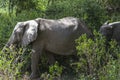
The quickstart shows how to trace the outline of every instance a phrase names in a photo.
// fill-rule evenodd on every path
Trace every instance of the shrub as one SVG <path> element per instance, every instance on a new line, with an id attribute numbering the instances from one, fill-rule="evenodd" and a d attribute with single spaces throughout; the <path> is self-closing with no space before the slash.
<path id="1" fill-rule="evenodd" d="M 76 66 L 76 70 L 78 74 L 79 75 L 83 75 L 79 77 L 80 79 L 83 78 L 95 80 L 99 79 L 102 80 L 109 80 L 107 79 L 116 80 L 118 77 L 119 79 L 119 71 L 118 73 L 119 69 L 119 55 L 120 47 L 118 46 L 117 45 L 115 41 L 111 41 L 110 44 L 110 46 L 108 50 L 106 50 L 105 39 L 100 34 L 95 32 L 94 35 L 95 33 L 95 38 L 94 40 L 90 39 L 88 39 L 87 40 L 86 35 L 81 36 L 80 38 L 76 40 L 77 45 L 76 50 L 77 48 L 78 53 L 77 53 L 79 57 L 79 61 Z M 111 53 L 115 55 L 117 55 L 118 59 L 114 59 L 114 58 L 111 54 Z M 105 75 L 106 73 L 108 75 Z M 105 74 L 103 74 L 104 72 Z M 114 69 L 111 69 L 112 68 Z M 111 75 L 113 76 L 110 76 Z"/>
<path id="2" fill-rule="evenodd" d="M 0 74 L 2 74 L 2 76 L 0 78 L 7 80 L 10 80 L 8 79 L 13 80 L 21 80 L 22 79 L 24 75 L 28 75 L 27 70 L 28 66 L 31 66 L 29 64 L 31 63 L 28 63 L 30 55 L 25 56 L 27 55 L 23 54 L 22 55 L 23 51 L 22 49 L 21 49 L 17 51 L 16 51 L 12 49 L 5 49 L 7 50 L 6 53 L 5 53 L 1 51 L 0 54 L 0 69 L 1 73 Z"/>
<path id="3" fill-rule="evenodd" d="M 95 0 L 83 0 L 82 4 L 81 2 L 81 6 L 82 16 L 83 18 L 89 26 L 91 26 L 92 29 L 97 29 L 98 30 L 100 25 L 104 22 L 107 18 L 106 12 L 104 7 L 101 5 Z"/>
<path id="4" fill-rule="evenodd" d="M 12 19 L 14 18 L 10 18 L 10 16 L 6 13 L 2 14 L 0 16 L 0 49 L 4 46 L 10 35 L 12 31 L 13 28 L 13 24 L 14 26 L 16 22 Z"/>
<path id="5" fill-rule="evenodd" d="M 62 69 L 62 65 L 61 67 L 57 61 L 54 65 L 50 66 L 49 67 L 49 73 L 46 72 L 41 75 L 41 79 L 48 80 L 61 80 L 61 76 L 63 68 Z"/>

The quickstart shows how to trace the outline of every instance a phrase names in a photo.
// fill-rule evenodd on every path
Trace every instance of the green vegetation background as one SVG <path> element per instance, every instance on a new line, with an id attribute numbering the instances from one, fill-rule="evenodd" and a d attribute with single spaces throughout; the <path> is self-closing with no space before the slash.
<path id="1" fill-rule="evenodd" d="M 80 38 L 76 41 L 77 46 L 76 47 L 78 54 L 77 56 L 71 56 L 65 57 L 61 56 L 59 57 L 56 55 L 54 55 L 58 57 L 58 62 L 55 63 L 55 65 L 47 67 L 47 65 L 45 61 L 47 61 L 43 54 L 43 56 L 40 65 L 41 74 L 41 78 L 49 80 L 53 80 L 53 78 L 55 78 L 65 80 L 119 80 L 120 76 L 120 71 L 119 52 L 120 54 L 119 48 L 116 43 L 115 41 L 110 42 L 110 47 L 108 51 L 105 51 L 105 40 L 98 32 L 100 27 L 104 22 L 109 21 L 111 22 L 116 21 L 120 21 L 120 0 L 0 0 L 0 50 L 3 50 L 2 49 L 8 40 L 14 27 L 16 23 L 20 21 L 24 21 L 37 18 L 39 17 L 44 18 L 57 19 L 69 16 L 76 17 L 82 19 L 88 26 L 91 31 L 94 32 L 95 38 L 95 40 L 86 39 L 85 35 Z M 27 80 L 27 75 L 28 77 L 31 71 L 30 68 L 30 50 L 27 50 L 26 54 L 22 54 L 22 49 L 21 49 L 17 52 L 8 50 L 8 53 L 4 53 L 0 52 L 0 80 Z M 117 59 L 114 59 L 113 55 L 117 56 Z M 15 61 L 17 60 L 20 59 L 17 63 Z"/>

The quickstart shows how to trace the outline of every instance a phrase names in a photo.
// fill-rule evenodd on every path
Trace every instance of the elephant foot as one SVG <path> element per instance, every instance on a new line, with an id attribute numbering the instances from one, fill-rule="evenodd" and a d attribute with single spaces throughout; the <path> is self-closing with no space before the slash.
<path id="1" fill-rule="evenodd" d="M 31 73 L 30 78 L 30 80 L 37 80 L 35 79 L 39 78 L 39 74 L 37 74 Z"/>

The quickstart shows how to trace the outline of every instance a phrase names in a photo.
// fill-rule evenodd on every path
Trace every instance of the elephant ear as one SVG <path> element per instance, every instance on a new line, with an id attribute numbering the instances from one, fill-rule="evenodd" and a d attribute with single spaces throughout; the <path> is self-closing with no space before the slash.
<path id="1" fill-rule="evenodd" d="M 22 41 L 22 46 L 26 46 L 35 40 L 36 40 L 37 36 L 38 27 L 38 23 L 36 21 L 32 20 L 30 21 L 24 22 L 24 25 L 26 25 L 23 36 Z"/>
<path id="2" fill-rule="evenodd" d="M 23 35 L 22 35 L 25 27 L 23 26 L 23 22 L 18 22 L 16 25 L 12 34 L 12 39 L 14 37 L 14 40 L 16 39 L 18 42 L 21 41 Z M 13 40 L 12 40 L 12 41 L 13 41 Z"/>

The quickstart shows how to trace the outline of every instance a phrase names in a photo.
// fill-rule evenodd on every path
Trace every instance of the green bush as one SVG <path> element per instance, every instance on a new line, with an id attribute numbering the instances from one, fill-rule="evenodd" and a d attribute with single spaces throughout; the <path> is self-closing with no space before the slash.
<path id="1" fill-rule="evenodd" d="M 15 24 L 16 22 L 12 19 L 14 18 L 12 18 L 6 13 L 2 14 L 0 16 L 0 49 L 4 46 L 10 35 L 13 29 L 13 27 Z"/>
<path id="2" fill-rule="evenodd" d="M 94 29 L 99 30 L 99 28 L 101 25 L 102 24 L 107 20 L 108 16 L 107 17 L 106 12 L 105 7 L 104 7 L 95 0 L 83 0 L 81 4 L 80 3 L 81 7 L 81 16 L 91 28 L 93 31 Z"/>
<path id="3" fill-rule="evenodd" d="M 2 76 L 0 76 L 1 79 L 4 80 L 2 79 L 9 80 L 21 80 L 22 79 L 24 75 L 28 75 L 27 68 L 27 66 L 31 63 L 28 62 L 29 60 L 30 55 L 27 55 L 27 56 L 23 54 L 22 55 L 23 51 L 24 50 L 20 49 L 17 51 L 16 51 L 12 49 L 6 49 L 7 51 L 5 53 L 1 51 L 0 54 L 0 69 L 1 73 L 0 74 L 2 74 Z"/>
<path id="4" fill-rule="evenodd" d="M 95 32 L 95 38 L 94 40 L 90 39 L 88 39 L 87 40 L 86 35 L 81 36 L 80 38 L 76 40 L 77 45 L 76 50 L 77 48 L 78 53 L 77 53 L 79 57 L 79 61 L 76 66 L 76 71 L 78 74 L 79 75 L 83 75 L 79 77 L 81 79 L 82 78 L 90 80 L 98 80 L 96 79 L 105 80 L 117 80 L 119 77 L 119 62 L 120 56 L 119 58 L 120 47 L 118 46 L 117 45 L 115 41 L 111 41 L 110 44 L 110 46 L 108 50 L 107 51 L 105 46 L 106 46 L 104 37 L 103 37 L 98 33 Z M 113 54 L 117 56 L 118 59 L 115 59 L 113 55 Z"/>
<path id="5" fill-rule="evenodd" d="M 49 80 L 61 80 L 61 76 L 63 68 L 62 67 L 61 65 L 60 67 L 58 62 L 57 61 L 54 65 L 50 66 L 49 67 L 49 74 L 47 73 L 43 73 L 41 76 L 42 79 Z"/>

